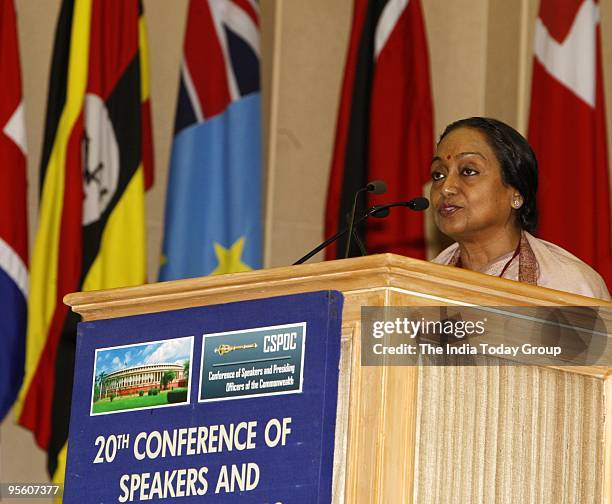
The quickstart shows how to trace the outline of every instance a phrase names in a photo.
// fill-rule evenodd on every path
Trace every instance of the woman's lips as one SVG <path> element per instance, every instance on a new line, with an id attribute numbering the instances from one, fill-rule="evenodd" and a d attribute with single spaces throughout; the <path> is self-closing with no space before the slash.
<path id="1" fill-rule="evenodd" d="M 448 204 L 444 204 L 438 209 L 438 213 L 443 217 L 449 217 L 453 215 L 462 209 L 463 207 L 456 205 Z"/>

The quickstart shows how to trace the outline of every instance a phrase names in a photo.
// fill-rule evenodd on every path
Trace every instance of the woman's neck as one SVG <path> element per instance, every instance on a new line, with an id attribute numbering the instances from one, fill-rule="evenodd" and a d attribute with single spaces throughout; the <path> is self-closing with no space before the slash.
<path id="1" fill-rule="evenodd" d="M 521 236 L 521 230 L 514 228 L 512 230 L 504 229 L 499 232 L 483 238 L 481 235 L 478 239 L 469 239 L 459 241 L 460 257 L 463 268 L 475 271 L 483 271 L 490 264 L 500 257 L 516 250 L 519 244 Z"/>

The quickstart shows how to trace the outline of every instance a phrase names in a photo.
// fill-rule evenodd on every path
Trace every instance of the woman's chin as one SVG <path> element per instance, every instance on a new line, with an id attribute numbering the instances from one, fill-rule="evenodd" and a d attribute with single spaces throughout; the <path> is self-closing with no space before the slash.
<path id="1" fill-rule="evenodd" d="M 442 222 L 438 224 L 438 228 L 442 233 L 456 241 L 468 231 L 465 226 L 458 223 Z"/>

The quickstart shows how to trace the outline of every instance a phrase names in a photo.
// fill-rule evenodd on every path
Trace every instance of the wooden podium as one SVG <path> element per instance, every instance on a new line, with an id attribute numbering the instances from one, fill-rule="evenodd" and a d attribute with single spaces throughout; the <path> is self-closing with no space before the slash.
<path id="1" fill-rule="evenodd" d="M 341 291 L 344 297 L 339 386 L 334 463 L 333 502 L 358 503 L 612 503 L 612 367 L 598 366 L 497 366 L 493 357 L 490 366 L 455 367 L 361 366 L 360 311 L 361 306 L 425 306 L 469 304 L 497 306 L 553 305 L 612 306 L 601 301 L 393 255 L 385 255 L 154 284 L 137 287 L 67 295 L 64 301 L 86 321 L 329 289 Z"/>

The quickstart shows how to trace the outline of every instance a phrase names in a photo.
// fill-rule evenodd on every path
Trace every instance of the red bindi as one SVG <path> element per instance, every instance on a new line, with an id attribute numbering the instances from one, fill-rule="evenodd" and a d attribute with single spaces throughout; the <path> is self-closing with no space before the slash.
<path id="1" fill-rule="evenodd" d="M 449 160 L 451 159 L 451 156 L 449 155 L 447 155 L 446 159 Z"/>

